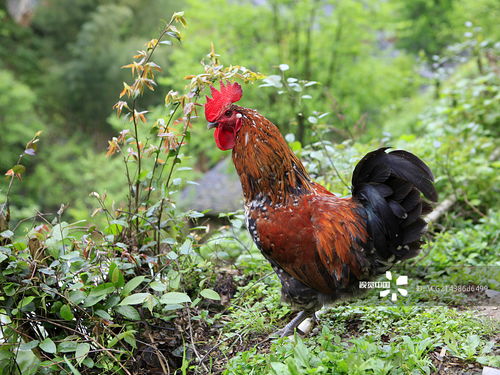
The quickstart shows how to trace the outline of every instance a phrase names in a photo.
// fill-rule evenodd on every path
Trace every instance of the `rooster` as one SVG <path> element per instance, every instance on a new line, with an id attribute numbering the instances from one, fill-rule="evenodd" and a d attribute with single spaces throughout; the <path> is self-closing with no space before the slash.
<path id="1" fill-rule="evenodd" d="M 242 97 L 241 85 L 220 82 L 220 91 L 213 87 L 205 105 L 205 115 L 209 129 L 215 128 L 214 136 L 216 144 L 221 150 L 232 150 L 232 158 L 242 186 L 247 227 L 255 244 L 270 263 L 282 283 L 282 300 L 291 304 L 293 309 L 301 312 L 279 332 L 280 337 L 290 335 L 300 323 L 324 305 L 339 299 L 357 294 L 360 281 L 370 279 L 385 272 L 395 263 L 417 255 L 426 226 L 422 215 L 431 211 L 431 206 L 422 196 L 431 201 L 437 201 L 432 172 L 426 164 L 413 154 L 402 150 L 388 151 L 385 147 L 368 153 L 355 167 L 352 178 L 352 198 L 339 198 L 312 180 L 301 162 L 291 150 L 276 126 L 256 111 L 235 105 Z"/>

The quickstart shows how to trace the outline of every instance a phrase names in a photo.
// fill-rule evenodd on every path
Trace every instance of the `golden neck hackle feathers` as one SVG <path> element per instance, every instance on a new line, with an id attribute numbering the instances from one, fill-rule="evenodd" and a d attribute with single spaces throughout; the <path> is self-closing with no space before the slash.
<path id="1" fill-rule="evenodd" d="M 243 124 L 236 137 L 232 155 L 233 161 L 240 178 L 245 199 L 247 203 L 256 199 L 269 198 L 273 204 L 286 204 L 296 199 L 297 195 L 303 194 L 312 190 L 312 182 L 301 162 L 290 149 L 277 127 L 257 112 L 253 110 L 240 107 L 236 107 L 238 112 L 242 114 Z"/>

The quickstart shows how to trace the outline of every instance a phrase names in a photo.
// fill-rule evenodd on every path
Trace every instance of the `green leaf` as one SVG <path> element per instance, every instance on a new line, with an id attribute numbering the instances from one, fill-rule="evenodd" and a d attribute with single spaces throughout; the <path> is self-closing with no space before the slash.
<path id="1" fill-rule="evenodd" d="M 136 331 L 127 331 L 127 335 L 124 335 L 123 339 L 130 345 L 135 349 L 137 348 L 136 340 L 135 337 L 134 332 Z"/>
<path id="2" fill-rule="evenodd" d="M 189 296 L 185 293 L 175 292 L 170 292 L 165 294 L 161 297 L 160 302 L 164 304 L 180 304 L 188 302 L 192 302 Z"/>
<path id="3" fill-rule="evenodd" d="M 52 228 L 51 235 L 54 241 L 61 241 L 66 238 L 68 237 L 69 231 L 69 224 L 66 222 L 60 222 L 62 223 L 56 225 Z"/>
<path id="4" fill-rule="evenodd" d="M 143 282 L 145 278 L 145 276 L 138 276 L 136 277 L 135 277 L 126 283 L 121 292 L 121 295 L 125 295 L 124 296 L 129 294 Z"/>
<path id="5" fill-rule="evenodd" d="M 114 287 L 113 283 L 108 282 L 108 283 L 101 284 L 91 290 L 89 294 L 89 297 L 96 297 L 106 295 L 113 292 L 116 288 Z"/>
<path id="6" fill-rule="evenodd" d="M 166 284 L 156 281 L 155 281 L 150 284 L 150 286 L 151 288 L 156 291 L 161 292 L 165 291 L 167 288 Z"/>
<path id="7" fill-rule="evenodd" d="M 86 357 L 90 350 L 90 345 L 87 343 L 79 343 L 76 349 L 75 355 L 76 359 L 78 365 L 80 365 Z"/>
<path id="8" fill-rule="evenodd" d="M 118 313 L 129 319 L 134 320 L 139 320 L 141 319 L 139 313 L 134 307 L 127 305 L 123 306 L 117 306 L 115 309 Z"/>
<path id="9" fill-rule="evenodd" d="M 187 255 L 191 254 L 193 253 L 192 246 L 192 242 L 190 239 L 186 239 L 185 241 L 179 249 L 180 254 Z"/>
<path id="10" fill-rule="evenodd" d="M 72 341 L 64 341 L 58 344 L 58 351 L 63 353 L 70 352 L 75 352 L 77 348 L 78 344 L 78 342 Z"/>
<path id="11" fill-rule="evenodd" d="M 62 318 L 69 321 L 74 319 L 74 316 L 69 305 L 66 304 L 61 307 L 59 312 Z"/>
<path id="12" fill-rule="evenodd" d="M 66 357 L 65 355 L 64 358 L 64 359 L 66 363 L 70 369 L 72 371 L 73 375 L 81 375 L 81 374 L 71 363 Z"/>
<path id="13" fill-rule="evenodd" d="M 125 282 L 124 278 L 123 273 L 116 264 L 117 263 L 111 263 L 110 266 L 108 274 L 108 280 L 109 280 L 113 283 L 115 287 L 119 288 L 124 286 Z"/>
<path id="14" fill-rule="evenodd" d="M 136 293 L 124 298 L 120 303 L 120 305 L 134 305 L 143 303 L 148 296 L 150 296 L 150 293 Z"/>
<path id="15" fill-rule="evenodd" d="M 94 314 L 104 319 L 111 321 L 112 319 L 111 315 L 105 311 L 103 310 L 99 309 L 95 311 Z"/>
<path id="16" fill-rule="evenodd" d="M 18 284 L 12 283 L 6 283 L 3 289 L 6 295 L 10 297 L 16 294 Z"/>
<path id="17" fill-rule="evenodd" d="M 82 364 L 89 368 L 93 368 L 95 364 L 91 357 L 87 357 L 83 360 Z"/>
<path id="18" fill-rule="evenodd" d="M 48 337 L 47 336 L 39 345 L 40 349 L 48 353 L 53 354 L 57 352 L 57 349 L 55 343 Z"/>
<path id="19" fill-rule="evenodd" d="M 200 293 L 203 297 L 214 300 L 219 300 L 221 299 L 218 293 L 215 291 L 211 289 L 203 289 Z"/>
<path id="20" fill-rule="evenodd" d="M 22 343 L 19 347 L 19 350 L 28 351 L 29 351 L 37 347 L 39 343 L 39 341 L 38 340 L 34 340 L 26 343 Z"/>
<path id="21" fill-rule="evenodd" d="M 17 307 L 20 309 L 26 308 L 35 298 L 34 296 L 30 296 L 23 298 L 20 302 Z"/>
<path id="22" fill-rule="evenodd" d="M 14 232 L 13 232 L 9 230 L 6 230 L 0 233 L 0 237 L 9 239 L 13 237 L 14 236 Z"/>
<path id="23" fill-rule="evenodd" d="M 77 290 L 69 293 L 68 299 L 72 302 L 76 304 L 78 304 L 85 300 L 86 296 L 86 295 L 83 291 L 79 290 Z"/>
<path id="24" fill-rule="evenodd" d="M 84 303 L 83 306 L 84 307 L 89 307 L 93 306 L 102 300 L 107 296 L 103 295 L 100 295 L 102 296 L 90 296 L 86 298 Z"/>

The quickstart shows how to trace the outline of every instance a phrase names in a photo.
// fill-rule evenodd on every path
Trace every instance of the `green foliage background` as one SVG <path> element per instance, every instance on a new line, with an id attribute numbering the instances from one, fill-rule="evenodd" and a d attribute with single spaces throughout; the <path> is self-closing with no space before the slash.
<path id="1" fill-rule="evenodd" d="M 183 33 L 186 41 L 168 57 L 161 52 L 156 58 L 165 71 L 160 80 L 160 93 L 183 87 L 179 77 L 199 71 L 199 61 L 207 54 L 211 41 L 222 56 L 222 63 L 243 65 L 267 75 L 280 75 L 278 64 L 289 64 L 288 76 L 321 83 L 307 90 L 312 99 L 295 101 L 271 88 L 245 88 L 245 104 L 259 110 L 280 126 L 285 133 L 295 133 L 299 141 L 306 144 L 315 140 L 308 118 L 312 111 L 331 113 L 327 119 L 329 126 L 337 130 L 334 141 L 341 141 L 357 131 L 356 137 L 377 137 L 384 126 L 389 126 L 389 131 L 401 133 L 415 124 L 411 112 L 416 105 L 415 96 L 427 85 L 435 85 L 436 70 L 429 64 L 435 56 L 446 55 L 446 46 L 465 40 L 463 34 L 471 30 L 464 22 L 472 22 L 478 43 L 497 40 L 499 33 L 496 21 L 500 13 L 498 2 L 492 0 L 470 1 L 355 1 L 302 0 L 295 2 L 275 0 L 256 5 L 251 1 L 232 2 L 188 0 L 182 4 L 165 0 L 150 0 L 141 2 L 100 0 L 78 1 L 49 0 L 36 9 L 30 27 L 17 26 L 4 8 L 0 10 L 0 50 L 2 125 L 1 170 L 6 172 L 30 132 L 36 129 L 44 130 L 39 155 L 28 173 L 38 177 L 26 181 L 22 188 L 25 199 L 18 199 L 16 205 L 50 211 L 64 202 L 81 214 L 91 206 L 83 197 L 93 190 L 108 190 L 116 200 L 124 199 L 119 189 L 110 187 L 98 177 L 111 172 L 94 170 L 96 174 L 90 184 L 80 180 L 80 165 L 90 164 L 94 154 L 101 153 L 114 130 L 108 121 L 117 94 L 129 73 L 119 67 L 127 63 L 130 52 L 141 48 L 143 41 L 156 33 L 162 20 L 181 6 L 192 21 Z M 195 129 L 191 152 L 204 171 L 221 157 L 200 126 Z M 148 95 L 145 104 L 161 106 L 161 95 Z M 71 169 L 63 166 L 63 160 L 73 160 Z M 116 168 L 112 181 L 119 180 L 121 171 Z M 400 118 L 411 116 L 401 130 Z M 428 71 L 425 79 L 420 73 L 423 69 Z"/>

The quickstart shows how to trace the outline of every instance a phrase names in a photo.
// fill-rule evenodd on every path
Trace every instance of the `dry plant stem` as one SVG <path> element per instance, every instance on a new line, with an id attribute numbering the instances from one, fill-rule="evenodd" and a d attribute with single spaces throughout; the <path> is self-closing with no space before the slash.
<path id="1" fill-rule="evenodd" d="M 331 157 L 327 151 L 326 146 L 324 143 L 325 142 L 321 142 L 326 156 L 335 172 L 337 176 L 344 186 L 349 190 L 350 190 L 350 187 L 345 181 L 336 167 Z"/>
<path id="2" fill-rule="evenodd" d="M 150 332 L 149 331 L 148 335 L 152 345 L 149 346 L 153 348 L 163 370 L 164 374 L 170 374 L 170 369 L 168 363 L 168 362 L 164 356 L 161 352 L 157 347 L 155 343 L 154 337 L 152 336 Z"/>
<path id="3" fill-rule="evenodd" d="M 200 363 L 208 375 L 209 371 L 206 365 L 202 362 L 202 358 L 198 352 L 196 348 L 195 340 L 194 339 L 192 326 L 191 321 L 191 312 L 189 308 L 187 308 L 188 318 L 188 326 L 190 338 L 193 350 L 197 358 L 199 363 Z"/>
<path id="4" fill-rule="evenodd" d="M 175 153 L 173 161 L 171 166 L 169 172 L 165 185 L 165 192 L 167 192 L 169 187 L 170 181 L 176 164 L 176 160 L 178 157 L 181 148 L 186 136 L 187 129 L 190 123 L 191 118 L 191 114 L 190 112 L 186 121 L 181 139 Z M 157 236 L 157 249 L 158 255 L 160 252 L 160 241 L 161 221 L 163 213 L 165 201 L 167 200 L 163 196 L 160 203 L 160 207 L 158 215 L 158 226 L 160 229 Z M 193 101 L 195 104 L 199 96 L 199 90 L 193 97 Z"/>
<path id="5" fill-rule="evenodd" d="M 160 138 L 159 144 L 158 147 L 158 151 L 155 158 L 155 162 L 153 166 L 151 178 L 149 182 L 148 190 L 146 198 L 146 210 L 149 206 L 148 203 L 150 198 L 152 186 L 153 179 L 155 175 L 156 169 L 158 165 L 159 149 L 160 151 L 161 144 L 164 140 Z M 166 125 L 165 124 L 165 129 L 168 130 L 168 127 L 172 121 L 180 105 L 180 102 L 175 105 Z"/>
<path id="6" fill-rule="evenodd" d="M 112 215 L 109 211 L 100 197 L 99 198 L 95 198 L 97 199 L 99 204 L 100 204 L 101 208 L 105 214 L 106 222 L 107 220 L 108 225 L 110 225 L 110 219 L 114 219 Z"/>
<path id="7" fill-rule="evenodd" d="M 138 95 L 136 95 L 132 102 L 131 109 L 131 113 L 133 121 L 134 129 L 134 136 L 136 144 L 137 156 L 137 160 L 138 164 L 137 171 L 135 186 L 135 207 L 134 211 L 138 212 L 139 208 L 140 196 L 140 184 L 139 177 L 142 171 L 142 167 L 141 158 L 142 157 L 140 143 L 138 133 L 138 126 L 136 112 L 136 107 Z M 150 52 L 143 64 L 148 64 L 150 61 L 157 47 L 162 39 L 168 31 L 174 20 L 171 20 L 165 27 L 162 32 L 158 38 L 156 43 L 152 47 Z M 135 221 L 136 229 L 138 232 L 139 228 L 139 218 L 137 217 Z M 143 80 L 146 70 L 143 70 L 139 78 Z"/>
<path id="8" fill-rule="evenodd" d="M 6 194 L 6 200 L 5 207 L 8 207 L 9 205 L 9 199 L 11 190 L 15 176 L 11 176 Z M 24 155 L 25 154 L 21 154 L 18 159 L 16 164 L 20 164 L 21 161 Z"/>

